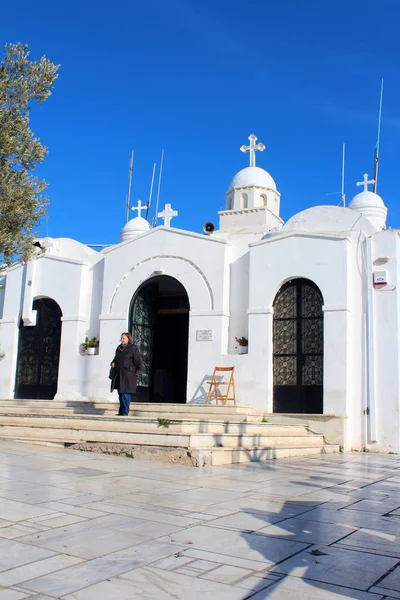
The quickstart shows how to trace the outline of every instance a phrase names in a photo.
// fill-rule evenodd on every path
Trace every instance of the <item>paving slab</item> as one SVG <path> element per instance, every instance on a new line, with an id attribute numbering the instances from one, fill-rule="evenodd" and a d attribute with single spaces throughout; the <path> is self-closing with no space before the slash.
<path id="1" fill-rule="evenodd" d="M 88 454 L 61 448 L 2 441 L 0 445 L 0 600 L 130 600 L 137 597 L 146 600 L 204 600 L 205 595 L 222 600 L 294 600 L 375 600 L 400 598 L 400 457 L 357 453 L 325 455 L 276 460 L 269 463 L 254 463 L 195 469 L 179 465 L 165 465 L 115 456 Z"/>

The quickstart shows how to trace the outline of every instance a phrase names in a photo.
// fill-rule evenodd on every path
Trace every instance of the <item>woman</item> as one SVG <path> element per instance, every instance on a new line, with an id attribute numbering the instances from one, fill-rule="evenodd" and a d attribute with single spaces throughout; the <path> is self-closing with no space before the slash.
<path id="1" fill-rule="evenodd" d="M 117 347 L 114 358 L 111 364 L 112 372 L 111 391 L 118 390 L 120 406 L 118 416 L 127 416 L 129 413 L 131 397 L 136 393 L 137 379 L 142 370 L 142 361 L 137 347 L 133 343 L 132 336 L 128 331 L 121 334 L 121 344 Z"/>

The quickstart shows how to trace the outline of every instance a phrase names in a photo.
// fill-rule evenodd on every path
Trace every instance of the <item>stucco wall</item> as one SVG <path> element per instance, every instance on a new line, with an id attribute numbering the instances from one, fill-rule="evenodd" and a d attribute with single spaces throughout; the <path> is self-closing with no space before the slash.
<path id="1" fill-rule="evenodd" d="M 187 402 L 204 401 L 205 393 L 204 382 L 209 378 L 213 368 L 221 360 L 221 356 L 227 353 L 229 308 L 229 246 L 227 242 L 203 236 L 166 228 L 160 227 L 131 242 L 124 243 L 105 252 L 105 260 L 100 337 L 99 374 L 108 372 L 108 368 L 121 332 L 127 328 L 131 300 L 140 286 L 146 281 L 158 273 L 175 278 L 185 287 L 190 303 L 188 375 Z M 96 382 L 96 393 L 109 398 L 108 381 L 103 376 L 103 382 Z M 213 330 L 213 341 L 198 341 L 196 332 L 201 329 Z M 92 390 L 89 384 L 89 396 Z"/>
<path id="2" fill-rule="evenodd" d="M 237 402 L 270 413 L 273 408 L 273 305 L 277 292 L 286 281 L 296 278 L 305 278 L 315 283 L 322 293 L 324 305 L 324 414 L 345 416 L 344 445 L 346 449 L 355 448 L 399 452 L 399 395 L 400 298 L 397 287 L 400 265 L 400 241 L 397 231 L 385 231 L 371 236 L 369 231 L 321 233 L 288 228 L 249 245 L 258 235 L 254 233 L 240 233 L 209 237 L 162 227 L 100 253 L 87 252 L 74 242 L 63 242 L 70 256 L 63 256 L 63 243 L 55 245 L 54 251 L 38 258 L 34 268 L 18 265 L 8 270 L 0 326 L 0 343 L 5 356 L 0 362 L 0 397 L 13 397 L 18 340 L 18 326 L 23 312 L 24 296 L 31 308 L 34 298 L 49 297 L 58 303 L 62 312 L 61 355 L 57 399 L 110 399 L 108 375 L 109 365 L 121 332 L 127 329 L 130 302 L 140 286 L 158 273 L 176 278 L 186 288 L 190 304 L 189 345 L 187 402 L 204 402 L 207 389 L 206 383 L 215 365 L 236 366 Z M 80 354 L 80 344 L 86 335 L 100 337 L 99 356 L 90 357 Z M 378 289 L 372 286 L 373 271 L 386 271 L 388 284 Z M 239 356 L 235 336 L 249 338 L 249 354 Z M 212 330 L 213 341 L 198 341 L 197 330 Z M 328 216 L 336 218 L 337 211 L 330 211 Z M 352 216 L 347 209 L 345 215 L 349 220 Z"/>
<path id="3" fill-rule="evenodd" d="M 273 305 L 276 294 L 286 281 L 296 278 L 308 279 L 317 285 L 323 295 L 324 325 L 324 413 L 346 415 L 350 423 L 346 445 L 361 445 L 360 428 L 355 419 L 361 408 L 361 390 L 348 385 L 353 378 L 361 379 L 361 360 L 362 350 L 359 337 L 356 346 L 352 341 L 352 334 L 360 328 L 362 305 L 360 290 L 361 277 L 354 259 L 359 237 L 301 232 L 281 233 L 270 236 L 251 247 L 250 260 L 249 337 L 249 360 L 255 375 L 251 389 L 253 401 L 259 408 L 272 413 L 273 407 L 273 340 Z M 355 373 L 352 365 L 356 365 Z"/>

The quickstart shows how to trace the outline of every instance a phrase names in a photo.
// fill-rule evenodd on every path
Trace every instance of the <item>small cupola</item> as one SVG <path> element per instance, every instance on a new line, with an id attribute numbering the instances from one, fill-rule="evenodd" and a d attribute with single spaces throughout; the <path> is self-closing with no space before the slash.
<path id="1" fill-rule="evenodd" d="M 368 219 L 377 231 L 382 230 L 386 228 L 387 208 L 379 195 L 373 191 L 368 190 L 368 184 L 375 184 L 375 180 L 368 180 L 368 175 L 364 173 L 364 178 L 362 182 L 357 182 L 357 186 L 363 185 L 364 187 L 363 191 L 355 196 L 347 207 L 361 214 Z"/>
<path id="2" fill-rule="evenodd" d="M 221 224 L 221 229 L 228 229 L 240 227 L 249 227 L 260 226 L 267 230 L 271 228 L 280 228 L 282 221 L 279 216 L 280 204 L 280 196 L 273 178 L 266 170 L 256 166 L 256 151 L 263 152 L 266 145 L 257 142 L 257 137 L 252 133 L 249 137 L 249 146 L 243 145 L 239 149 L 245 153 L 249 153 L 250 162 L 249 166 L 241 170 L 233 177 L 226 194 L 225 210 L 220 212 Z"/>
<path id="3" fill-rule="evenodd" d="M 123 242 L 131 240 L 144 233 L 147 232 L 151 229 L 150 225 L 147 220 L 142 217 L 141 214 L 142 211 L 147 209 L 147 206 L 142 206 L 141 200 L 138 200 L 138 207 L 132 207 L 132 210 L 138 210 L 138 216 L 128 221 L 122 229 L 120 233 L 120 241 Z"/>

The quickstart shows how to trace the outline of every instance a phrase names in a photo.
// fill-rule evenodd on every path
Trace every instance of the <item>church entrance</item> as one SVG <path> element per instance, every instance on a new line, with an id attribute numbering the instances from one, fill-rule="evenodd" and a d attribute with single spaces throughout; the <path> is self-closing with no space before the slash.
<path id="1" fill-rule="evenodd" d="M 273 345 L 273 362 L 274 392 L 273 411 L 279 413 L 298 413 L 323 414 L 323 299 L 320 291 L 316 285 L 307 279 L 295 279 L 286 283 L 279 291 L 274 302 Z"/>
<path id="2" fill-rule="evenodd" d="M 138 346 L 144 366 L 143 374 L 139 377 L 136 402 L 186 403 L 188 353 L 189 311 L 189 300 L 185 288 L 174 278 L 167 276 L 159 275 L 149 280 L 139 288 L 132 301 L 130 309 L 129 329 L 132 334 L 134 343 Z"/>
<path id="3" fill-rule="evenodd" d="M 60 307 L 54 300 L 47 298 L 34 300 L 33 309 L 37 311 L 37 317 L 36 326 L 24 326 L 22 320 L 20 325 L 15 392 L 15 398 L 24 399 L 53 399 L 57 391 L 59 363 L 61 334 L 61 319 L 62 313 Z"/>

